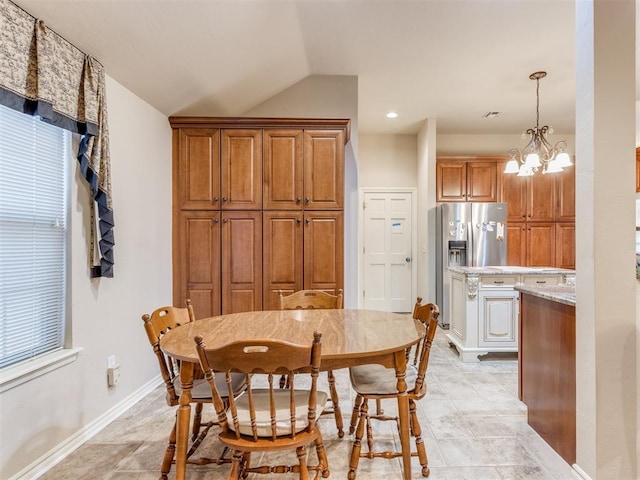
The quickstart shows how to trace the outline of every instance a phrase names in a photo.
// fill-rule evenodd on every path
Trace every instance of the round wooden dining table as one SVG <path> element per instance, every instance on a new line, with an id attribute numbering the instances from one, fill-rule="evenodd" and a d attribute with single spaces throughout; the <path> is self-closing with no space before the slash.
<path id="1" fill-rule="evenodd" d="M 199 363 L 194 340 L 195 335 L 201 335 L 207 348 L 216 348 L 235 341 L 245 339 L 277 339 L 299 344 L 311 344 L 315 330 L 322 334 L 321 370 L 333 370 L 366 364 L 379 364 L 396 370 L 398 395 L 399 431 L 403 461 L 403 475 L 406 480 L 411 478 L 409 434 L 409 403 L 406 394 L 407 386 L 405 380 L 406 359 L 405 350 L 418 342 L 423 331 L 410 315 L 358 309 L 309 309 L 304 310 L 258 311 L 229 314 L 201 319 L 181 326 L 167 333 L 160 342 L 160 348 L 167 355 L 181 361 L 180 376 L 182 390 L 179 403 L 177 418 L 176 460 L 176 480 L 185 480 L 191 406 L 191 396 L 195 367 Z"/>

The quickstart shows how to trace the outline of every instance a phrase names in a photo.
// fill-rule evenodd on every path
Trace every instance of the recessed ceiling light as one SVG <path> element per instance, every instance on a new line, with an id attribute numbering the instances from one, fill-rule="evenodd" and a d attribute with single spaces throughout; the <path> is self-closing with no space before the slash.
<path id="1" fill-rule="evenodd" d="M 393 118 L 397 118 L 398 116 L 399 115 L 395 112 L 388 112 L 386 115 L 386 117 L 391 119 Z"/>

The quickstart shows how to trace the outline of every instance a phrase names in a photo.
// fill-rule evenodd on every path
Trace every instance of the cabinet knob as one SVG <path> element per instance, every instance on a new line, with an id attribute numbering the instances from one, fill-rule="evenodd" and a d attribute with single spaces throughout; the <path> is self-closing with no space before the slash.
<path id="1" fill-rule="evenodd" d="M 296 218 L 296 221 L 299 225 L 301 223 L 301 219 L 300 218 Z"/>
<path id="2" fill-rule="evenodd" d="M 213 198 L 213 202 L 218 202 L 219 198 L 216 196 L 214 197 Z"/>
<path id="3" fill-rule="evenodd" d="M 227 220 L 226 218 L 222 220 L 222 223 L 226 224 L 227 222 L 228 224 L 228 218 Z"/>
<path id="4" fill-rule="evenodd" d="M 311 220 L 308 218 L 306 218 L 305 221 L 306 224 L 310 224 Z"/>
<path id="5" fill-rule="evenodd" d="M 222 197 L 222 201 L 225 202 L 227 202 L 228 198 L 226 197 Z"/>
<path id="6" fill-rule="evenodd" d="M 301 197 L 296 197 L 296 202 L 298 205 L 301 201 Z"/>
<path id="7" fill-rule="evenodd" d="M 405 260 L 405 262 L 410 263 L 411 261 L 411 257 L 406 257 Z"/>
<path id="8" fill-rule="evenodd" d="M 218 218 L 213 218 L 213 223 L 216 224 L 219 222 Z"/>
<path id="9" fill-rule="evenodd" d="M 310 203 L 310 199 L 309 197 L 305 197 L 305 203 L 308 203 L 306 204 Z"/>
<path id="10" fill-rule="evenodd" d="M 526 215 L 524 214 L 523 213 L 522 218 L 526 218 Z"/>

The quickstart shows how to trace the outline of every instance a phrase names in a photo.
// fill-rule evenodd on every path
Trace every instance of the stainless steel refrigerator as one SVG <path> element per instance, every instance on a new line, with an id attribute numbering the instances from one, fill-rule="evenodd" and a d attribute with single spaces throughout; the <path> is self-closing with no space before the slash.
<path id="1" fill-rule="evenodd" d="M 441 326 L 448 327 L 450 323 L 449 316 L 449 282 L 447 272 L 449 266 L 494 266 L 506 265 L 507 253 L 506 221 L 507 209 L 506 203 L 445 203 L 437 206 L 436 267 L 436 301 L 440 311 L 439 321 Z"/>

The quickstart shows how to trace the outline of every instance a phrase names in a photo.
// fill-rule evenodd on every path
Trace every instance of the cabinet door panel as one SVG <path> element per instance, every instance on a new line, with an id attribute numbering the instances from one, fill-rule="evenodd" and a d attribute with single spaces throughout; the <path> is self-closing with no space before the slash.
<path id="1" fill-rule="evenodd" d="M 520 177 L 514 174 L 503 174 L 500 189 L 501 193 L 499 201 L 507 203 L 507 222 L 521 222 L 526 220 L 527 177 Z"/>
<path id="2" fill-rule="evenodd" d="M 555 225 L 552 223 L 543 223 L 539 224 L 531 222 L 527 224 L 527 266 L 555 266 Z"/>
<path id="3" fill-rule="evenodd" d="M 340 130 L 304 130 L 304 209 L 322 210 L 341 209 L 344 203 L 344 132 Z"/>
<path id="4" fill-rule="evenodd" d="M 343 222 L 343 212 L 307 212 L 304 218 L 304 289 L 314 289 L 323 290 L 334 294 L 343 287 L 344 251 Z"/>
<path id="5" fill-rule="evenodd" d="M 180 248 L 177 280 L 178 288 L 178 298 L 174 298 L 174 305 L 179 306 L 184 306 L 186 298 L 191 299 L 195 313 L 198 318 L 221 314 L 220 277 L 220 233 L 219 212 L 187 212 L 180 213 L 178 223 Z"/>
<path id="6" fill-rule="evenodd" d="M 222 133 L 221 176 L 222 209 L 231 210 L 246 209 L 262 209 L 262 131 L 258 130 L 224 129 Z"/>
<path id="7" fill-rule="evenodd" d="M 518 303 L 519 292 L 511 290 L 507 291 L 481 291 L 479 294 L 479 318 L 478 347 L 484 347 L 496 346 L 503 347 L 510 346 L 517 347 Z"/>
<path id="8" fill-rule="evenodd" d="M 177 145 L 177 168 L 176 187 L 178 191 L 176 197 L 178 209 L 195 209 L 208 210 L 220 208 L 220 140 L 219 129 L 179 129 Z"/>
<path id="9" fill-rule="evenodd" d="M 221 263 L 222 273 L 222 314 L 235 313 L 262 309 L 262 212 L 244 211 L 240 212 L 222 212 L 222 259 Z"/>
<path id="10" fill-rule="evenodd" d="M 451 162 L 437 162 L 436 169 L 436 202 L 462 202 L 466 201 L 466 162 L 460 161 L 453 161 Z"/>
<path id="11" fill-rule="evenodd" d="M 467 192 L 466 201 L 473 202 L 497 202 L 497 167 L 496 162 L 468 162 L 466 168 L 466 190 Z"/>
<path id="12" fill-rule="evenodd" d="M 575 221 L 575 166 L 569 167 L 557 174 L 556 180 L 557 192 L 557 200 L 556 221 Z"/>
<path id="13" fill-rule="evenodd" d="M 527 221 L 554 221 L 555 213 L 555 175 L 551 174 L 546 174 L 538 173 L 528 178 L 529 182 L 529 186 L 527 202 Z"/>
<path id="14" fill-rule="evenodd" d="M 303 148 L 303 136 L 301 130 L 266 130 L 263 132 L 264 158 L 263 208 L 267 210 L 302 209 L 303 183 L 303 164 L 302 160 Z"/>
<path id="15" fill-rule="evenodd" d="M 263 225 L 264 254 L 263 275 L 264 292 L 263 297 L 265 311 L 279 309 L 279 289 L 288 294 L 303 289 L 303 235 L 304 229 L 302 221 L 302 212 L 264 212 Z"/>
<path id="16" fill-rule="evenodd" d="M 526 256 L 526 229 L 525 224 L 521 223 L 513 223 L 515 224 L 507 223 L 507 265 L 516 266 L 526 266 L 527 259 Z"/>
<path id="17" fill-rule="evenodd" d="M 560 268 L 575 269 L 575 225 L 571 223 L 564 224 L 559 222 L 556 226 L 556 262 L 555 266 Z"/>

